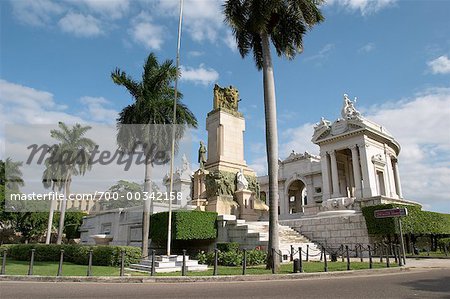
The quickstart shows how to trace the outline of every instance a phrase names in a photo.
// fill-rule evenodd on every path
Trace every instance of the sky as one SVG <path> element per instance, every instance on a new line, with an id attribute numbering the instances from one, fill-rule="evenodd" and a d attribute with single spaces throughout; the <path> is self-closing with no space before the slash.
<path id="1" fill-rule="evenodd" d="M 314 125 L 323 116 L 331 121 L 339 117 L 344 93 L 357 98 L 356 108 L 367 118 L 385 126 L 401 144 L 399 163 L 404 198 L 422 203 L 425 210 L 450 212 L 450 70 L 450 1 L 347 0 L 331 0 L 321 7 L 326 20 L 304 35 L 304 51 L 291 61 L 274 56 L 274 63 L 278 118 L 280 159 L 285 158 L 292 151 L 318 153 L 318 147 L 311 143 Z M 139 80 L 143 63 L 150 52 L 154 52 L 160 61 L 168 59 L 175 60 L 178 18 L 178 1 L 112 0 L 80 0 L 76 1 L 26 0 L 4 1 L 0 2 L 0 28 L 0 158 L 5 159 L 5 124 L 28 125 L 66 123 L 114 124 L 118 112 L 133 100 L 126 90 L 111 81 L 110 74 L 117 66 Z M 243 59 L 238 53 L 234 39 L 223 19 L 221 8 L 223 1 L 209 0 L 185 0 L 181 53 L 181 79 L 179 87 L 184 96 L 183 101 L 199 119 L 199 128 L 191 134 L 194 145 L 207 140 L 205 125 L 207 113 L 212 109 L 213 87 L 216 82 L 222 86 L 235 85 L 241 94 L 240 110 L 246 118 L 245 160 L 260 175 L 266 174 L 266 167 L 262 73 L 257 70 L 251 55 Z M 197 152 L 193 146 L 191 158 L 195 167 Z"/>

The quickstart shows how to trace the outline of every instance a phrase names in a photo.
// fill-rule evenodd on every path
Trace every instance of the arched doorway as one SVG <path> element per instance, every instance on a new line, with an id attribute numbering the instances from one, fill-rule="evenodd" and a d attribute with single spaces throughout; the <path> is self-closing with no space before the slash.
<path id="1" fill-rule="evenodd" d="M 304 212 L 304 207 L 307 203 L 307 196 L 306 187 L 304 183 L 300 180 L 293 180 L 295 181 L 291 182 L 288 188 L 288 208 L 289 214 L 300 213 Z"/>

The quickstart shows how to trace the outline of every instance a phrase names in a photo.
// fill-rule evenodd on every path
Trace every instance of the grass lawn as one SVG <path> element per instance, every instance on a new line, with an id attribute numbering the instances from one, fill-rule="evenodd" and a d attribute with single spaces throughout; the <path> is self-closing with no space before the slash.
<path id="1" fill-rule="evenodd" d="M 447 255 L 445 255 L 445 252 L 437 251 L 430 251 L 429 253 L 425 252 L 421 252 L 420 251 L 419 256 L 423 256 L 438 257 L 450 257 L 450 252 L 447 252 Z M 413 257 L 416 255 L 407 255 Z"/>
<path id="2" fill-rule="evenodd" d="M 324 266 L 323 262 L 303 262 L 303 268 L 305 273 L 324 272 Z M 218 266 L 218 275 L 242 275 L 242 267 L 236 267 Z M 266 270 L 264 264 L 260 266 L 251 266 L 247 267 L 246 274 L 250 275 L 271 274 L 271 270 Z M 346 271 L 347 267 L 346 262 L 328 262 L 328 271 Z M 351 262 L 351 270 L 369 269 L 369 265 L 368 262 Z M 289 274 L 293 272 L 293 263 L 285 263 L 281 265 L 279 274 Z M 187 275 L 190 276 L 211 276 L 213 273 L 213 269 L 210 267 L 208 271 L 200 272 L 188 272 Z M 182 274 L 179 272 L 172 273 L 157 273 L 157 276 L 179 276 Z M 383 263 L 373 263 L 373 268 L 385 268 L 387 264 Z M 391 263 L 391 267 L 395 267 L 398 266 Z"/>
<path id="3" fill-rule="evenodd" d="M 58 262 L 34 262 L 33 275 L 52 276 L 56 276 L 58 268 Z M 6 275 L 27 275 L 29 266 L 28 262 L 12 260 L 8 259 L 6 265 Z M 78 265 L 71 263 L 63 263 L 63 276 L 86 276 L 87 270 L 87 265 Z M 92 276 L 119 276 L 119 267 L 96 266 L 92 266 Z M 308 273 L 319 272 L 324 272 L 324 264 L 321 262 L 303 262 L 304 272 Z M 236 267 L 218 266 L 218 275 L 242 275 L 242 267 Z M 271 270 L 266 270 L 264 264 L 260 266 L 251 266 L 247 267 L 246 274 L 250 275 L 271 274 Z M 346 262 L 328 262 L 328 271 L 346 271 Z M 351 270 L 369 269 L 368 262 L 351 262 Z M 207 271 L 201 272 L 188 272 L 187 276 L 210 276 L 214 273 L 211 266 Z M 281 264 L 280 274 L 286 274 L 292 273 L 293 267 L 292 263 Z M 150 274 L 131 271 L 126 271 L 126 275 L 139 276 L 147 276 Z M 175 272 L 173 273 L 157 273 L 157 276 L 181 276 L 181 272 Z M 373 263 L 373 268 L 386 268 L 386 263 Z M 397 267 L 392 260 L 391 267 Z"/>
<path id="4" fill-rule="evenodd" d="M 57 276 L 59 262 L 41 262 L 35 261 L 33 269 L 33 275 L 50 276 Z M 7 259 L 6 268 L 6 275 L 28 275 L 29 262 L 23 261 L 19 261 Z M 87 272 L 87 265 L 77 265 L 72 263 L 64 262 L 63 265 L 63 276 L 86 276 Z M 114 267 L 102 266 L 92 266 L 92 276 L 119 276 L 119 268 Z"/>

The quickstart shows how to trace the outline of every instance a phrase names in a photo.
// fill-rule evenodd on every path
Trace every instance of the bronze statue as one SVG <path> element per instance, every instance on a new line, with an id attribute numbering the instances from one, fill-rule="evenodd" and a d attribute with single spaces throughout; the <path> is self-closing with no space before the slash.
<path id="1" fill-rule="evenodd" d="M 231 86 L 223 88 L 216 84 L 215 83 L 214 90 L 214 99 L 213 108 L 216 109 L 223 108 L 235 111 L 238 111 L 238 102 L 240 101 L 239 97 L 239 93 L 237 89 L 230 85 Z"/>
<path id="2" fill-rule="evenodd" d="M 207 160 L 206 157 L 206 153 L 207 151 L 205 146 L 201 140 L 200 142 L 200 147 L 198 151 L 198 162 L 200 165 L 200 169 L 204 170 L 204 166 Z"/>

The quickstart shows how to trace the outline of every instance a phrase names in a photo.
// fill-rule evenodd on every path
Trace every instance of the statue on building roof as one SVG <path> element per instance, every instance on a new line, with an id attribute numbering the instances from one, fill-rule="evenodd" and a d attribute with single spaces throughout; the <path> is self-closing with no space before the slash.
<path id="1" fill-rule="evenodd" d="M 234 111 L 238 111 L 239 94 L 238 90 L 235 87 L 231 86 L 222 88 L 217 84 L 215 84 L 214 89 L 214 97 L 213 108 L 216 109 L 223 108 Z"/>
<path id="2" fill-rule="evenodd" d="M 360 112 L 355 109 L 354 104 L 355 102 L 356 104 L 356 97 L 353 103 L 349 98 L 347 94 L 344 94 L 344 98 L 343 107 L 341 111 L 341 115 L 343 119 L 347 120 L 350 119 L 359 118 L 360 116 Z"/>
<path id="3" fill-rule="evenodd" d="M 322 116 L 320 122 L 315 125 L 314 128 L 315 130 L 319 129 L 323 127 L 327 128 L 331 126 L 331 122 L 327 120 L 323 117 Z"/>

